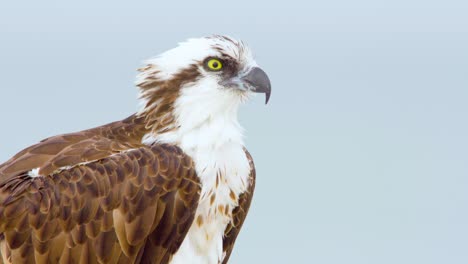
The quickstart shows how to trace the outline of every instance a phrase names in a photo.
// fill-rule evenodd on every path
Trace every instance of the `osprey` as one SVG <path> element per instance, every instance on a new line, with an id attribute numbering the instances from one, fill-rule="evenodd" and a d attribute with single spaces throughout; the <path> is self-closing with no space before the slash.
<path id="1" fill-rule="evenodd" d="M 252 158 L 244 147 L 241 128 L 237 120 L 238 106 L 253 93 L 265 93 L 267 102 L 272 89 L 266 73 L 257 66 L 250 51 L 243 43 L 224 36 L 211 36 L 189 40 L 151 60 L 141 69 L 137 82 L 142 108 L 135 114 L 123 120 L 80 132 L 51 137 L 20 152 L 0 167 L 0 263 L 131 263 L 210 264 L 227 263 L 251 203 L 255 182 L 255 171 Z"/>

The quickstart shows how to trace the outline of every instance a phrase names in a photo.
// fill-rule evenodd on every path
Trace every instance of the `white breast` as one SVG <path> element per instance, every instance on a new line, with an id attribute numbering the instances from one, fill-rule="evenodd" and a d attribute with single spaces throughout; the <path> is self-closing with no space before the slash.
<path id="1" fill-rule="evenodd" d="M 232 219 L 232 211 L 238 204 L 239 196 L 247 190 L 249 184 L 248 180 L 251 168 L 243 146 L 239 127 L 235 124 L 228 125 L 223 120 L 213 119 L 212 121 L 189 131 L 181 136 L 173 133 L 160 135 L 155 138 L 147 136 L 144 141 L 149 144 L 154 141 L 177 144 L 193 159 L 196 166 L 196 170 L 202 186 L 199 203 L 193 223 L 181 246 L 172 259 L 171 264 L 219 264 L 224 257 L 223 246 L 223 237 L 225 229 Z"/>
<path id="2" fill-rule="evenodd" d="M 202 264 L 217 264 L 221 262 L 224 256 L 223 247 L 223 237 L 226 227 L 232 219 L 232 211 L 238 204 L 238 199 L 240 194 L 246 191 L 248 184 L 248 178 L 250 170 L 248 160 L 241 145 L 227 144 L 214 151 L 195 154 L 193 157 L 197 167 L 197 171 L 202 183 L 202 191 L 194 222 L 180 248 L 173 258 L 171 264 L 181 264 L 185 263 Z"/>

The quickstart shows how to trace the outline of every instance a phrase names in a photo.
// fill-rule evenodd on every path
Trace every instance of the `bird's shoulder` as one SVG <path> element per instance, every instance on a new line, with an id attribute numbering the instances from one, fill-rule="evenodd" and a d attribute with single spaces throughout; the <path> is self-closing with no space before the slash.
<path id="1" fill-rule="evenodd" d="M 101 262 L 116 260 L 130 263 L 135 262 L 167 263 L 171 255 L 176 252 L 193 221 L 199 198 L 200 186 L 192 159 L 176 146 L 165 144 L 155 144 L 148 146 L 132 141 L 127 133 L 137 133 L 125 124 L 117 123 L 106 127 L 50 138 L 23 151 L 1 168 L 4 173 L 0 175 L 0 242 L 5 241 L 8 248 L 0 250 L 0 254 L 20 262 L 30 263 L 39 257 L 44 258 L 41 263 L 51 263 L 58 259 L 66 263 L 72 258 L 80 259 L 91 256 Z M 40 167 L 45 175 L 32 178 L 28 171 L 34 167 Z M 25 252 L 24 256 L 14 254 L 15 250 Z M 92 253 L 83 254 L 83 247 Z M 63 249 L 64 239 L 67 243 L 67 247 Z M 35 163 L 36 157 L 41 163 Z M 38 245 L 35 241 L 42 241 Z"/>
<path id="2" fill-rule="evenodd" d="M 21 151 L 6 162 L 0 165 L 0 180 L 9 178 L 16 175 L 34 170 L 42 175 L 48 175 L 63 168 L 94 161 L 125 151 L 142 147 L 141 140 L 146 131 L 142 121 L 137 116 L 133 115 L 126 119 L 83 131 L 55 136 L 48 138 Z"/>

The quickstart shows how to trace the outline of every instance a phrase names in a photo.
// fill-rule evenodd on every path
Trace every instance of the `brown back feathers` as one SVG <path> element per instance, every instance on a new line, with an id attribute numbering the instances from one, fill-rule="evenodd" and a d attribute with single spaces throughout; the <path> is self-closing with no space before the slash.
<path id="1" fill-rule="evenodd" d="M 17 154 L 14 158 L 0 167 L 0 247 L 3 263 L 167 263 L 172 255 L 179 247 L 193 220 L 199 197 L 200 188 L 192 160 L 175 146 L 163 145 L 144 146 L 140 142 L 146 129 L 139 119 L 133 116 L 125 120 L 83 132 L 50 138 Z M 28 176 L 29 170 L 39 168 L 39 177 Z"/>

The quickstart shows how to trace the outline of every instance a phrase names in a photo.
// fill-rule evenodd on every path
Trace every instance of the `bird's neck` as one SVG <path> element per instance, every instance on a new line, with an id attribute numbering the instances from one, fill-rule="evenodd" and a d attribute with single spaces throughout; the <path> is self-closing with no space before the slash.
<path id="1" fill-rule="evenodd" d="M 243 130 L 238 121 L 238 110 L 241 100 L 234 94 L 205 94 L 202 98 L 200 95 L 192 96 L 188 90 L 187 94 L 182 94 L 180 98 L 175 101 L 171 113 L 165 113 L 163 120 L 172 120 L 167 124 L 155 120 L 158 129 L 152 129 L 147 133 L 143 139 L 143 143 L 147 144 L 151 144 L 155 142 L 173 144 L 178 146 L 191 156 L 200 151 L 207 152 L 221 150 L 227 146 L 238 146 L 243 147 Z M 163 116 L 162 114 L 152 113 L 153 116 Z M 147 120 L 152 121 L 152 117 L 148 117 Z"/>

